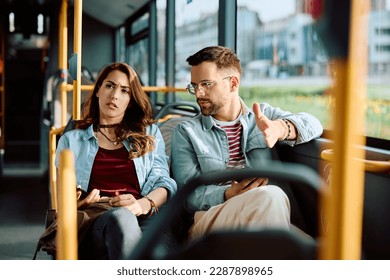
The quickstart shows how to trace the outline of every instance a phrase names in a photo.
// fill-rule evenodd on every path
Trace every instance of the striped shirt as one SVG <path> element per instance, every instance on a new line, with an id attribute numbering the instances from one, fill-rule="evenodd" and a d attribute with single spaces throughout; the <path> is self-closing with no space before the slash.
<path id="1" fill-rule="evenodd" d="M 246 166 L 245 158 L 242 151 L 241 145 L 242 125 L 238 119 L 232 122 L 223 122 L 215 120 L 217 125 L 223 129 L 224 129 L 227 135 L 229 147 L 229 161 L 227 165 L 227 169 L 240 169 Z"/>

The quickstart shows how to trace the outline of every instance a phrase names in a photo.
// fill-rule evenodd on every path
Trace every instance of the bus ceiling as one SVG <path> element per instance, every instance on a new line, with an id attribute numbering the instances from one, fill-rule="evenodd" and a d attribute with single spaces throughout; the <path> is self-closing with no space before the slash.
<path id="1" fill-rule="evenodd" d="M 38 29 L 39 31 L 39 16 L 45 17 L 50 15 L 54 9 L 58 9 L 60 5 L 61 1 L 41 0 L 32 0 L 28 1 L 22 0 L 0 0 L 0 8 L 2 15 L 1 21 L 4 21 L 5 24 L 10 33 L 21 33 L 27 39 L 33 34 L 39 34 Z M 118 27 L 122 24 L 129 18 L 133 16 L 144 7 L 146 7 L 151 0 L 135 0 L 131 1 L 125 0 L 116 0 L 114 6 L 111 1 L 101 0 L 82 0 L 83 12 L 89 16 L 109 26 L 114 28 Z M 70 7 L 72 6 L 75 0 L 69 0 Z"/>

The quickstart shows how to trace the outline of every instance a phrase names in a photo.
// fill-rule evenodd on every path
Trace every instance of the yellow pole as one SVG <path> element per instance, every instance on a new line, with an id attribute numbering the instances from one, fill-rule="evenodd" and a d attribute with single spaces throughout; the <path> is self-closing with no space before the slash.
<path id="1" fill-rule="evenodd" d="M 67 18 L 68 0 L 62 0 L 61 7 L 60 17 L 59 22 L 59 68 L 61 75 L 62 82 L 60 88 L 61 110 L 61 126 L 65 126 L 67 121 L 67 93 L 66 89 L 67 81 L 67 64 L 68 48 L 67 50 L 68 42 L 68 37 Z"/>
<path id="2" fill-rule="evenodd" d="M 55 129 L 55 127 L 52 127 L 49 133 L 49 156 L 50 184 L 51 204 L 51 208 L 56 210 L 58 205 L 57 200 L 57 177 L 55 164 L 56 144 L 57 143 L 56 139 L 57 135 L 61 134 L 64 130 L 65 127 L 60 127 L 62 128 Z"/>
<path id="3" fill-rule="evenodd" d="M 185 92 L 188 90 L 185 88 L 177 88 L 165 86 L 143 86 L 142 89 L 146 92 L 161 92 L 165 93 L 172 92 Z M 86 91 L 92 91 L 94 87 L 94 85 L 92 84 L 90 85 L 80 85 L 80 89 Z M 65 88 L 66 91 L 72 91 L 74 88 L 74 86 L 70 84 L 67 84 Z"/>
<path id="4" fill-rule="evenodd" d="M 324 233 L 324 243 L 321 247 L 320 254 L 321 259 L 361 259 L 362 227 L 364 189 L 364 169 L 363 162 L 355 159 L 361 159 L 365 158 L 364 150 L 357 147 L 365 144 L 365 117 L 366 91 L 367 61 L 367 20 L 369 8 L 369 0 L 353 0 L 351 4 L 351 12 L 349 50 L 347 60 L 336 59 L 334 63 L 337 77 L 334 90 L 335 102 L 335 109 L 333 123 L 334 156 L 333 165 L 334 176 L 332 182 L 331 191 L 329 196 L 324 197 L 324 204 L 325 216 L 329 223 L 328 231 Z"/>
<path id="5" fill-rule="evenodd" d="M 76 181 L 73 152 L 68 149 L 61 152 L 60 156 L 59 171 L 59 200 L 58 217 L 57 244 L 57 252 L 56 259 L 61 260 L 78 260 L 77 248 L 78 246 L 77 233 L 77 210 L 76 187 Z"/>
<path id="6" fill-rule="evenodd" d="M 81 62 L 82 40 L 82 0 L 75 0 L 74 5 L 74 53 L 77 58 L 77 64 L 76 68 L 77 68 L 76 78 L 73 82 L 73 117 L 76 121 L 80 119 L 81 103 Z"/>

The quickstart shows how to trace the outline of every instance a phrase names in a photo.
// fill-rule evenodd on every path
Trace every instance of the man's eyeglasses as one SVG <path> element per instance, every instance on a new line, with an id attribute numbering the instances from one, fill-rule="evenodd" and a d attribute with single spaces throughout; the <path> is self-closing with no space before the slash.
<path id="1" fill-rule="evenodd" d="M 198 89 L 204 93 L 209 92 L 212 85 L 213 85 L 218 82 L 216 81 L 205 81 L 198 84 L 191 83 L 187 85 L 186 89 L 189 94 L 194 95 L 196 94 L 196 90 Z M 229 78 L 230 80 L 232 77 L 233 76 L 228 76 L 221 79 L 224 80 Z"/>

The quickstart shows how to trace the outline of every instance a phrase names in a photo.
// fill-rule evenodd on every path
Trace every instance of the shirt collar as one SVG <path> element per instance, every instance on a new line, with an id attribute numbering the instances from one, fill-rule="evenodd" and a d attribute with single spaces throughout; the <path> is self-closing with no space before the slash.
<path id="1" fill-rule="evenodd" d="M 89 127 L 84 130 L 82 138 L 85 140 L 89 139 L 93 137 L 96 137 L 94 133 L 93 126 L 93 124 L 89 126 Z M 129 139 L 124 140 L 122 143 L 129 152 L 130 149 L 130 143 Z"/>
<path id="2" fill-rule="evenodd" d="M 208 131 L 212 129 L 212 128 L 215 124 L 215 122 L 211 116 L 207 116 L 201 115 L 202 121 L 203 130 Z M 248 114 L 252 112 L 242 99 L 243 98 L 240 98 L 241 108 L 241 114 L 240 118 L 243 116 L 247 117 Z"/>

